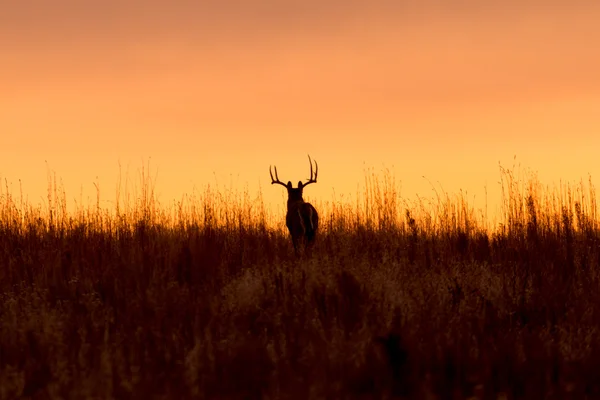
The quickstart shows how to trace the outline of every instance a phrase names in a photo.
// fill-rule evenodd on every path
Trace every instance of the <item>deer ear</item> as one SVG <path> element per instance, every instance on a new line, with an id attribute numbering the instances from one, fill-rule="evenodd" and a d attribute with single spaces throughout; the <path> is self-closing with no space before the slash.
<path id="1" fill-rule="evenodd" d="M 288 181 L 287 186 L 288 189 L 292 189 L 292 185 L 291 181 Z"/>
<path id="2" fill-rule="evenodd" d="M 298 184 L 298 188 L 302 188 L 303 186 L 303 185 L 302 181 L 299 181 Z"/>

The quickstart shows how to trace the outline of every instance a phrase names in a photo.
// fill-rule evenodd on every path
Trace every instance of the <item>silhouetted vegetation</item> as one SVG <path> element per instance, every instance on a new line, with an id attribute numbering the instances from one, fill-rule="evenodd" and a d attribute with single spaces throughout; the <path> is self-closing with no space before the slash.
<path id="1" fill-rule="evenodd" d="M 282 218 L 276 225 L 258 197 L 211 191 L 164 208 L 154 198 L 151 181 L 129 205 L 108 210 L 98 206 L 68 214 L 61 191 L 51 181 L 46 208 L 33 208 L 2 192 L 0 203 L 0 398 L 173 398 L 274 399 L 405 398 L 430 399 L 491 398 L 600 398 L 600 238 L 593 185 L 589 184 L 547 190 L 532 177 L 525 181 L 502 169 L 503 211 L 501 224 L 495 228 L 460 195 L 440 194 L 437 204 L 409 204 L 400 199 L 391 176 L 367 175 L 365 192 L 356 203 L 315 204 L 322 216 L 317 241 L 310 257 L 296 258 Z"/>

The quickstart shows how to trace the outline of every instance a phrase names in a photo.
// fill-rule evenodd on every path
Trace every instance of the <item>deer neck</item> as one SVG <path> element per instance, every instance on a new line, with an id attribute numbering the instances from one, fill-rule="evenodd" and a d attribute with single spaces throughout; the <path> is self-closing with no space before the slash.
<path id="1" fill-rule="evenodd" d="M 293 200 L 289 199 L 287 203 L 288 210 L 292 209 L 304 203 L 304 201 L 302 198 L 300 199 Z"/>

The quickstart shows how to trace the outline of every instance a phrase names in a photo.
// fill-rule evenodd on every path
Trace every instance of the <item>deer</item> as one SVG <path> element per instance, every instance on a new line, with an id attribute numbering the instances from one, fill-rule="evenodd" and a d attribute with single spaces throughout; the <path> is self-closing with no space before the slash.
<path id="1" fill-rule="evenodd" d="M 283 186 L 287 189 L 288 197 L 287 204 L 286 225 L 290 234 L 296 255 L 300 254 L 299 253 L 302 246 L 305 251 L 314 243 L 318 227 L 318 213 L 312 204 L 304 201 L 303 196 L 303 189 L 310 184 L 317 182 L 318 169 L 318 165 L 316 161 L 314 162 L 315 166 L 314 175 L 313 174 L 313 161 L 308 154 L 310 166 L 310 177 L 306 183 L 299 181 L 297 188 L 294 188 L 290 180 L 285 184 L 279 180 L 278 174 L 276 165 L 274 166 L 275 176 L 274 178 L 271 165 L 269 169 L 272 182 L 270 184 L 278 184 Z"/>

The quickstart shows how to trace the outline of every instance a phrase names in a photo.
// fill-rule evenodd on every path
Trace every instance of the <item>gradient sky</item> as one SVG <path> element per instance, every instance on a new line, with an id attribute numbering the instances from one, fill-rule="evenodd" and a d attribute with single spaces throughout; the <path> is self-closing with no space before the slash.
<path id="1" fill-rule="evenodd" d="M 490 204 L 498 199 L 498 162 L 511 167 L 515 155 L 519 163 L 537 172 L 544 183 L 600 176 L 600 1 L 393 1 L 315 0 L 291 1 L 21 0 L 3 4 L 0 14 L 0 173 L 16 195 L 21 179 L 25 193 L 34 204 L 46 195 L 47 166 L 63 180 L 69 202 L 82 192 L 95 198 L 93 182 L 99 180 L 104 200 L 112 201 L 120 164 L 129 169 L 131 180 L 149 159 L 161 200 L 167 203 L 211 182 L 248 188 L 254 194 L 261 184 L 266 203 L 283 207 L 283 188 L 269 185 L 268 164 L 277 164 L 282 180 L 308 179 L 307 152 L 320 162 L 319 184 L 307 189 L 306 198 L 328 201 L 334 192 L 352 194 L 364 179 L 364 167 L 389 168 L 401 184 L 403 196 L 432 195 L 428 179 L 452 193 L 461 188 L 480 197 L 487 186 Z"/>

